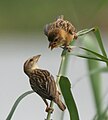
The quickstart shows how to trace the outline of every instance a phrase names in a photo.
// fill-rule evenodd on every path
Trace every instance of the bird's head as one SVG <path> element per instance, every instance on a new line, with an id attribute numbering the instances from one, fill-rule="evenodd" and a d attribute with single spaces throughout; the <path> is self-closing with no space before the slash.
<path id="1" fill-rule="evenodd" d="M 35 56 L 34 56 L 26 60 L 24 64 L 24 71 L 26 74 L 30 72 L 33 72 L 31 71 L 38 68 L 37 63 L 41 55 L 37 55 Z"/>
<path id="2" fill-rule="evenodd" d="M 51 48 L 51 50 L 58 47 L 62 46 L 65 42 L 65 35 L 64 30 L 58 28 L 56 29 L 55 29 L 50 32 L 49 32 L 48 36 L 49 44 L 49 48 Z"/>

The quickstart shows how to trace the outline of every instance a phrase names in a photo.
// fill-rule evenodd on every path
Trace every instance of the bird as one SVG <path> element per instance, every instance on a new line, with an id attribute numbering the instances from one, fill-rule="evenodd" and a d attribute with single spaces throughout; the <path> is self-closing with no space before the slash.
<path id="1" fill-rule="evenodd" d="M 51 50 L 58 47 L 63 47 L 61 48 L 67 49 L 69 48 L 70 49 L 69 45 L 70 43 L 73 39 L 77 39 L 76 29 L 69 21 L 65 20 L 64 21 L 64 17 L 63 15 L 59 15 L 61 16 L 57 17 L 56 21 L 53 22 L 45 25 L 44 29 L 44 33 L 48 38 L 49 44 L 49 48 L 51 48 Z"/>
<path id="2" fill-rule="evenodd" d="M 37 55 L 32 57 L 31 57 L 24 62 L 24 67 L 23 65 L 24 72 L 29 78 L 29 80 L 31 87 L 33 90 L 35 92 L 42 98 L 46 105 L 46 112 L 50 112 L 49 111 L 53 112 L 53 108 L 51 108 L 48 104 L 47 99 L 56 103 L 61 110 L 63 111 L 67 108 L 66 107 L 60 99 L 60 97 L 59 97 L 61 93 L 59 92 L 57 88 L 56 83 L 53 76 L 49 71 L 45 70 L 39 68 L 37 63 L 41 55 Z"/>

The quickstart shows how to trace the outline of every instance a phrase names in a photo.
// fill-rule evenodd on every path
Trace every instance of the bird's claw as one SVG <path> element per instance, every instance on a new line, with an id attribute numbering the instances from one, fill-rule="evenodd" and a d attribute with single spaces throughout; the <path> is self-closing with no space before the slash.
<path id="1" fill-rule="evenodd" d="M 53 113 L 54 109 L 50 107 L 46 107 L 46 110 L 44 111 L 48 112 Z"/>
<path id="2" fill-rule="evenodd" d="M 75 46 L 66 46 L 65 49 L 69 52 L 70 52 L 75 48 L 77 47 Z"/>

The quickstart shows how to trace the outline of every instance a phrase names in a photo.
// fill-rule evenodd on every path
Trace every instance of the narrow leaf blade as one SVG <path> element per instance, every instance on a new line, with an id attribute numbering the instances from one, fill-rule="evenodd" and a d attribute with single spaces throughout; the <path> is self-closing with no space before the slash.
<path id="1" fill-rule="evenodd" d="M 101 50 L 103 55 L 106 57 L 107 57 L 107 55 L 102 41 L 99 29 L 97 28 L 95 28 L 95 32 L 94 33 L 96 37 Z"/>
<path id="2" fill-rule="evenodd" d="M 74 55 L 78 57 L 89 59 L 94 60 L 105 62 L 108 62 L 104 59 L 101 59 L 94 57 L 86 55 L 80 54 L 71 54 Z"/>
<path id="3" fill-rule="evenodd" d="M 79 117 L 77 108 L 71 91 L 71 86 L 68 78 L 63 76 L 60 77 L 60 82 L 59 82 L 61 90 L 62 93 L 66 104 L 70 115 L 70 120 L 79 120 Z"/>
<path id="4" fill-rule="evenodd" d="M 7 116 L 6 120 L 11 120 L 12 117 L 18 105 L 23 98 L 30 94 L 34 92 L 35 91 L 28 91 L 24 93 L 20 96 L 18 98 L 15 102 L 8 116 Z"/>
<path id="5" fill-rule="evenodd" d="M 93 54 L 102 59 L 108 62 L 108 58 L 107 57 L 100 54 L 89 49 L 83 47 L 79 47 L 82 49 Z"/>
<path id="6" fill-rule="evenodd" d="M 85 29 L 78 32 L 77 31 L 77 36 L 82 36 L 89 33 L 96 30 L 94 29 L 96 28 L 93 28 L 89 29 Z"/>

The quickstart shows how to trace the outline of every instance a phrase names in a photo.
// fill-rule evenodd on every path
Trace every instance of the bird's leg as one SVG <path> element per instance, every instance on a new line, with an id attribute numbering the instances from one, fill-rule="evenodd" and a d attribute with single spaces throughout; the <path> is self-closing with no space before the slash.
<path id="1" fill-rule="evenodd" d="M 47 106 L 45 111 L 48 112 L 50 111 L 51 113 L 55 110 L 49 106 L 47 100 L 43 98 L 44 103 L 45 101 L 46 106 Z"/>
<path id="2" fill-rule="evenodd" d="M 65 46 L 61 46 L 62 49 L 67 50 L 69 51 L 67 52 L 71 52 L 76 46 L 73 46 L 67 45 Z"/>
<path id="3" fill-rule="evenodd" d="M 62 49 L 67 50 L 69 51 L 67 52 L 71 52 L 76 46 L 67 45 L 65 46 L 61 46 Z"/>
<path id="4" fill-rule="evenodd" d="M 69 51 L 67 52 L 71 52 L 76 46 L 72 46 L 68 45 L 70 46 L 66 46 L 66 49 Z"/>

